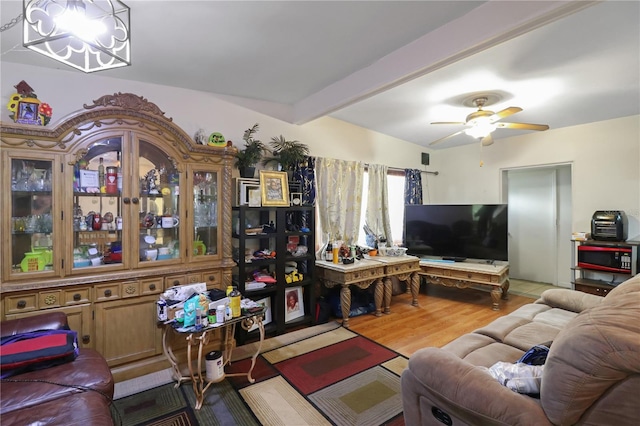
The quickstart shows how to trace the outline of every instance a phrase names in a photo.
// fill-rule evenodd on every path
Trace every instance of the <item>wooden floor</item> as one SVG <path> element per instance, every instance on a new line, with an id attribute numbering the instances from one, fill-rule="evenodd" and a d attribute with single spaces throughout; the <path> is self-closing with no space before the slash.
<path id="1" fill-rule="evenodd" d="M 464 289 L 450 288 L 437 285 L 422 285 L 418 300 L 419 307 L 411 306 L 412 296 L 405 293 L 392 297 L 391 314 L 383 314 L 380 318 L 370 314 L 349 318 L 349 328 L 407 357 L 419 349 L 428 346 L 440 347 L 461 335 L 465 334 L 515 310 L 522 305 L 533 302 L 534 298 L 509 293 L 509 300 L 501 300 L 501 308 L 498 312 L 491 309 L 491 297 L 488 291 L 470 288 Z"/>

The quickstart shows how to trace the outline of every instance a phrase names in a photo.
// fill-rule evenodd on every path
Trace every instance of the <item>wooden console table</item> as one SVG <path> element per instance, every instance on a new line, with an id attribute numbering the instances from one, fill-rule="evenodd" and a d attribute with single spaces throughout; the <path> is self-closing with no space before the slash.
<path id="1" fill-rule="evenodd" d="M 420 258 L 413 256 L 404 255 L 395 257 L 389 256 L 375 256 L 370 259 L 384 264 L 385 271 L 383 280 L 384 290 L 384 313 L 390 313 L 390 306 L 392 294 L 392 282 L 391 277 L 395 276 L 401 281 L 406 281 L 412 295 L 412 306 L 418 306 L 418 297 L 420 284 L 419 273 L 421 269 L 419 264 Z"/>
<path id="2" fill-rule="evenodd" d="M 419 262 L 421 271 L 418 273 L 426 278 L 428 283 L 443 285 L 448 287 L 465 288 L 478 285 L 491 288 L 492 310 L 500 310 L 500 299 L 508 300 L 509 279 L 508 272 L 509 268 L 507 262 L 497 262 L 493 264 L 486 264 L 467 262 L 453 262 L 449 263 L 435 260 L 423 259 Z"/>
<path id="3" fill-rule="evenodd" d="M 376 308 L 375 315 L 381 317 L 383 299 L 384 293 L 382 280 L 385 273 L 385 267 L 382 263 L 367 259 L 363 259 L 351 264 L 334 263 L 318 259 L 315 263 L 318 278 L 327 288 L 332 288 L 336 286 L 341 286 L 341 308 L 343 320 L 342 325 L 347 328 L 349 327 L 349 318 L 351 303 L 351 291 L 349 286 L 353 285 L 364 290 L 375 283 L 375 291 L 374 295 Z M 389 309 L 388 305 L 385 305 L 385 310 Z"/>

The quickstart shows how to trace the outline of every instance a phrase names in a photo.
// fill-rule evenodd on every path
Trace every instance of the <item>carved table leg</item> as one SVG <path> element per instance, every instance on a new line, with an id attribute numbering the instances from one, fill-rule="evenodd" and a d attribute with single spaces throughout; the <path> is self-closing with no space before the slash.
<path id="1" fill-rule="evenodd" d="M 418 297 L 420 286 L 420 278 L 418 272 L 413 272 L 415 273 L 412 273 L 409 281 L 407 282 L 409 283 L 408 287 L 410 286 L 412 297 L 412 306 L 418 306 Z"/>
<path id="2" fill-rule="evenodd" d="M 350 327 L 349 326 L 349 318 L 351 302 L 351 292 L 348 284 L 343 284 L 341 291 L 341 308 L 343 319 L 342 325 L 346 328 Z"/>
<path id="3" fill-rule="evenodd" d="M 508 300 L 508 292 L 510 285 L 510 283 L 508 279 L 502 284 L 501 288 L 502 296 L 503 301 L 504 300 Z"/>
<path id="4" fill-rule="evenodd" d="M 385 281 L 380 279 L 376 279 L 373 283 L 374 289 L 375 311 L 375 316 L 381 316 L 386 289 L 385 287 L 386 285 Z"/>
<path id="5" fill-rule="evenodd" d="M 492 305 L 492 309 L 496 311 L 500 309 L 500 299 L 503 293 L 502 292 L 500 288 L 496 287 L 494 287 L 491 291 Z"/>
<path id="6" fill-rule="evenodd" d="M 392 294 L 392 287 L 393 285 L 391 277 L 386 277 L 379 283 L 377 288 L 381 286 L 383 287 L 384 303 L 384 313 L 389 315 L 390 311 L 390 306 Z M 378 311 L 376 309 L 376 315 L 379 316 Z"/>

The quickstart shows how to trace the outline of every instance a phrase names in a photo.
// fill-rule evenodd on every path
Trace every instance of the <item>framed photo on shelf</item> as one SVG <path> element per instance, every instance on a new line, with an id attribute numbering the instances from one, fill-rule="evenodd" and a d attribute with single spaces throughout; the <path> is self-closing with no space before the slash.
<path id="1" fill-rule="evenodd" d="M 283 206 L 287 207 L 290 206 L 287 172 L 269 171 L 260 170 L 260 178 L 261 198 L 263 206 Z"/>
<path id="2" fill-rule="evenodd" d="M 258 300 L 255 302 L 262 305 L 266 308 L 263 320 L 263 326 L 264 326 L 272 322 L 271 302 L 271 298 L 269 297 L 265 297 L 265 298 Z M 250 332 L 254 330 L 258 329 L 258 325 L 254 324 L 246 331 Z"/>
<path id="3" fill-rule="evenodd" d="M 288 322 L 294 319 L 305 316 L 304 309 L 302 287 L 290 287 L 285 290 L 285 322 Z"/>
<path id="4" fill-rule="evenodd" d="M 248 205 L 251 207 L 260 207 L 261 205 L 261 195 L 259 187 L 254 189 L 249 189 L 249 194 Z"/>

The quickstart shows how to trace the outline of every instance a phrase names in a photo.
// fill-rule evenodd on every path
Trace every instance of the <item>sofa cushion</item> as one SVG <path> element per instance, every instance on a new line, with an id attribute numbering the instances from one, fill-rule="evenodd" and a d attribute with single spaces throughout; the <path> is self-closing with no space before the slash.
<path id="1" fill-rule="evenodd" d="M 535 345 L 547 343 L 553 341 L 561 330 L 559 328 L 540 322 L 534 321 L 517 328 L 504 337 L 504 343 L 526 352 Z M 500 359 L 500 361 L 508 361 L 506 360 Z"/>
<path id="2" fill-rule="evenodd" d="M 552 307 L 579 313 L 586 309 L 590 308 L 599 304 L 603 301 L 603 297 L 581 292 L 568 289 L 548 289 L 543 292 L 540 298 L 534 303 L 539 304 L 544 304 Z"/>
<path id="3" fill-rule="evenodd" d="M 541 402 L 548 418 L 555 424 L 574 424 L 587 418 L 590 412 L 598 413 L 599 419 L 589 419 L 589 423 L 596 424 L 607 416 L 618 424 L 633 424 L 640 416 L 640 406 L 637 402 L 637 392 L 640 387 L 640 293 L 640 279 L 624 284 L 625 288 L 613 297 L 605 296 L 606 301 L 582 312 L 560 332 L 551 347 L 542 379 Z M 604 404 L 607 394 L 621 395 L 620 388 L 626 388 L 636 396 L 627 398 L 611 398 Z M 637 289 L 628 289 L 629 285 Z"/>
<path id="4" fill-rule="evenodd" d="M 624 297 L 630 293 L 636 293 L 640 292 L 640 274 L 639 274 L 624 282 L 618 285 L 607 294 L 602 303 L 614 303 L 615 299 L 619 297 Z"/>
<path id="5" fill-rule="evenodd" d="M 6 413 L 19 409 L 33 407 L 45 402 L 58 399 L 81 392 L 85 388 L 91 388 L 112 398 L 114 389 L 113 378 L 111 372 L 104 358 L 96 351 L 92 349 L 81 349 L 79 355 L 74 361 L 46 369 L 24 373 L 2 382 L 2 398 L 0 398 L 0 416 L 3 420 Z M 36 383 L 28 383 L 32 381 Z"/>
<path id="6" fill-rule="evenodd" d="M 44 402 L 35 409 L 31 407 L 24 407 L 2 415 L 2 426 L 22 426 L 27 425 L 50 426 L 113 426 L 114 422 L 109 410 L 110 399 L 96 392 L 86 391 L 69 396 Z"/>

